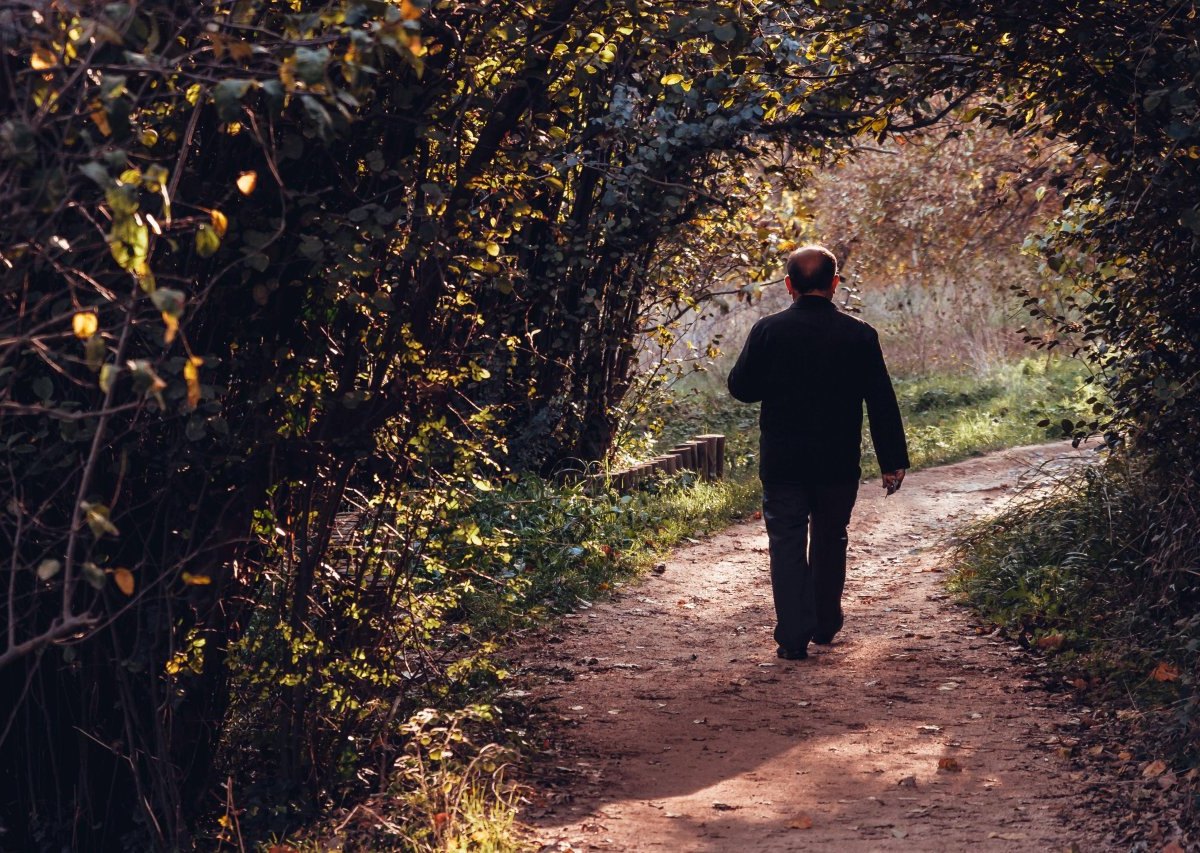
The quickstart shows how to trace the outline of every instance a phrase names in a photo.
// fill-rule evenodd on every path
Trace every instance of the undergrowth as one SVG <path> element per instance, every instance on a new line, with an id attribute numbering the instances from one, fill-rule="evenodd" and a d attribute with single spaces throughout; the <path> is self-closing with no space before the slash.
<path id="1" fill-rule="evenodd" d="M 1154 744 L 1155 757 L 1167 756 L 1180 766 L 1195 765 L 1200 756 L 1200 706 L 1197 699 L 1200 604 L 1200 543 L 1193 533 L 1200 511 L 1189 489 L 1163 485 L 1161 479 L 1116 458 L 1073 474 L 1042 495 L 965 529 L 951 556 L 956 568 L 950 585 L 971 605 L 1010 636 L 1044 654 L 1055 672 L 1097 704 L 1129 709 L 1144 725 L 1144 740 Z"/>

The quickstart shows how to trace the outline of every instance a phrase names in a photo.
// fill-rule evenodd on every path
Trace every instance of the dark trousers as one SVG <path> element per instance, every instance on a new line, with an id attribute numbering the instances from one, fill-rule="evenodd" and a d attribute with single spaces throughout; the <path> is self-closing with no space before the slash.
<path id="1" fill-rule="evenodd" d="M 845 581 L 847 545 L 847 528 L 860 484 L 856 480 L 819 485 L 763 484 L 763 513 L 769 541 L 771 577 L 777 621 L 774 636 L 779 645 L 790 650 L 805 649 L 812 637 L 832 637 L 842 626 L 841 598 Z"/>

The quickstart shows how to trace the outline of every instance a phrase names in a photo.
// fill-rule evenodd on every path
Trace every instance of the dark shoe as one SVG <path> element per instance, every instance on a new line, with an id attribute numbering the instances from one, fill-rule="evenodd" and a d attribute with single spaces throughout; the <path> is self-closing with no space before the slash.
<path id="1" fill-rule="evenodd" d="M 780 645 L 777 649 L 777 657 L 787 660 L 799 660 L 806 659 L 808 656 L 806 649 L 788 649 Z"/>
<path id="2" fill-rule="evenodd" d="M 815 632 L 812 638 L 812 642 L 819 645 L 828 645 L 832 644 L 834 638 L 841 629 L 844 623 L 844 617 L 840 611 L 831 630 L 819 630 Z"/>

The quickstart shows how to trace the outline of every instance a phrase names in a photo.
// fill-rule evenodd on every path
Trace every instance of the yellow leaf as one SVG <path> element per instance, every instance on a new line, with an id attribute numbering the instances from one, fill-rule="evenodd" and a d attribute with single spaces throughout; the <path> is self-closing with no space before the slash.
<path id="1" fill-rule="evenodd" d="M 90 117 L 100 131 L 105 136 L 111 136 L 112 132 L 106 110 L 102 107 L 98 106 L 91 112 Z"/>
<path id="2" fill-rule="evenodd" d="M 214 209 L 210 211 L 210 217 L 213 229 L 218 237 L 224 238 L 228 225 L 227 217 L 220 210 Z"/>
<path id="3" fill-rule="evenodd" d="M 204 575 L 195 575 L 185 571 L 180 575 L 185 584 L 196 586 L 209 585 L 212 581 L 211 577 Z"/>
<path id="4" fill-rule="evenodd" d="M 203 359 L 192 355 L 184 365 L 183 373 L 187 387 L 187 403 L 189 408 L 195 408 L 200 401 L 199 366 L 203 364 Z"/>
<path id="5" fill-rule="evenodd" d="M 47 70 L 57 65 L 57 58 L 55 54 L 45 46 L 38 45 L 34 49 L 30 61 L 31 67 L 35 70 Z"/>
<path id="6" fill-rule="evenodd" d="M 135 589 L 135 580 L 133 575 L 128 569 L 122 568 L 113 569 L 113 580 L 120 591 L 127 596 L 132 596 Z"/>
<path id="7" fill-rule="evenodd" d="M 674 73 L 665 75 L 660 79 L 660 83 L 665 86 L 669 86 L 679 84 L 686 78 L 681 74 Z"/>
<path id="8" fill-rule="evenodd" d="M 415 20 L 421 17 L 421 10 L 409 0 L 402 0 L 400 5 L 402 17 L 406 20 Z"/>
<path id="9" fill-rule="evenodd" d="M 94 335 L 98 329 L 98 317 L 93 311 L 84 311 L 75 313 L 72 320 L 72 325 L 73 331 L 76 337 L 82 340 L 86 340 Z"/>
<path id="10" fill-rule="evenodd" d="M 113 379 L 116 375 L 118 369 L 113 364 L 103 364 L 100 369 L 98 380 L 98 384 L 101 390 L 106 393 L 109 391 Z"/>
<path id="11" fill-rule="evenodd" d="M 102 504 L 83 502 L 81 505 L 85 512 L 85 519 L 92 531 L 93 535 L 99 538 L 106 533 L 115 536 L 119 536 L 119 529 L 110 521 L 110 511 L 108 507 Z"/>
<path id="12" fill-rule="evenodd" d="M 486 246 L 487 254 L 492 257 L 498 257 L 500 254 L 501 248 L 496 242 L 488 242 Z"/>
<path id="13" fill-rule="evenodd" d="M 807 830 L 813 828 L 813 819 L 807 815 L 801 815 L 801 816 L 792 821 L 787 824 L 788 829 Z"/>
<path id="14" fill-rule="evenodd" d="M 247 196 L 253 193 L 257 184 L 257 173 L 254 171 L 246 171 L 239 174 L 236 183 L 237 187 L 242 194 Z"/>
<path id="15" fill-rule="evenodd" d="M 160 312 L 166 329 L 164 336 L 164 340 L 166 344 L 171 344 L 177 335 L 179 327 L 179 323 L 178 318 L 173 315 L 166 312 Z"/>

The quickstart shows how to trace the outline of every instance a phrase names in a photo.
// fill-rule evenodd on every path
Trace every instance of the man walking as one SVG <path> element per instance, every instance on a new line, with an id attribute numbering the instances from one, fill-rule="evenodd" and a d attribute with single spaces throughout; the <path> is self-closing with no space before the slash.
<path id="1" fill-rule="evenodd" d="M 769 542 L 772 587 L 777 620 L 774 636 L 781 659 L 805 659 L 809 642 L 828 645 L 843 625 L 841 598 L 845 580 L 847 529 L 859 487 L 863 406 L 866 402 L 872 439 L 888 495 L 899 489 L 909 462 L 901 417 L 876 332 L 871 326 L 840 311 L 831 300 L 840 281 L 836 258 L 827 248 L 814 245 L 797 249 L 788 257 L 786 285 L 794 303 L 787 309 L 756 322 L 727 381 L 731 395 L 744 403 L 761 402 L 760 475 L 763 485 L 763 511 Z"/>

